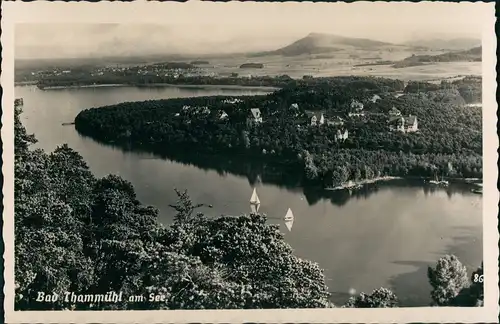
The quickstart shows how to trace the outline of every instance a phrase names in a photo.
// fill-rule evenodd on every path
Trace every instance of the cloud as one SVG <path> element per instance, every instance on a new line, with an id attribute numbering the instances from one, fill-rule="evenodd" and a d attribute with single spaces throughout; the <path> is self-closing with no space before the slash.
<path id="1" fill-rule="evenodd" d="M 82 57 L 163 54 L 225 53 L 272 50 L 288 44 L 312 32 L 330 33 L 344 36 L 370 38 L 390 42 L 402 42 L 417 38 L 431 37 L 439 34 L 451 37 L 480 36 L 485 8 L 472 3 L 385 3 L 358 2 L 349 4 L 345 3 L 279 3 L 223 3 L 211 4 L 197 2 L 183 5 L 165 3 L 163 7 L 175 6 L 175 16 L 166 10 L 165 19 L 150 18 L 154 23 L 135 23 L 131 24 L 109 23 L 53 23 L 21 24 L 16 26 L 15 40 L 16 58 L 43 57 Z"/>

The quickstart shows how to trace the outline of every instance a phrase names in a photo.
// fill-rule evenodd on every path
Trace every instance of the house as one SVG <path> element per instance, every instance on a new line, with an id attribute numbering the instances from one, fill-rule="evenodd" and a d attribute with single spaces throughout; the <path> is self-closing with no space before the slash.
<path id="1" fill-rule="evenodd" d="M 208 107 L 204 106 L 203 107 L 199 107 L 198 110 L 199 111 L 203 114 L 206 114 L 207 115 L 211 113 L 211 111 Z"/>
<path id="2" fill-rule="evenodd" d="M 406 132 L 407 133 L 414 132 L 418 131 L 418 121 L 416 116 L 414 116 L 410 115 L 406 117 L 400 116 L 394 116 L 390 117 L 389 122 L 389 130 L 392 131 Z"/>
<path id="3" fill-rule="evenodd" d="M 362 117 L 364 116 L 364 112 L 360 111 L 361 112 L 349 112 L 348 116 L 351 117 Z"/>
<path id="4" fill-rule="evenodd" d="M 188 111 L 191 107 L 187 105 L 184 105 L 182 108 L 183 111 Z"/>
<path id="5" fill-rule="evenodd" d="M 404 125 L 405 121 L 403 117 L 401 116 L 393 116 L 391 117 L 390 117 L 388 122 L 390 131 L 394 131 L 405 132 L 404 129 Z"/>
<path id="6" fill-rule="evenodd" d="M 251 108 L 250 111 L 250 113 L 247 120 L 247 124 L 259 124 L 263 122 L 263 120 L 261 112 L 259 108 Z"/>
<path id="7" fill-rule="evenodd" d="M 228 118 L 228 116 L 226 112 L 222 110 L 220 113 L 220 117 L 219 118 L 220 120 L 224 120 Z"/>
<path id="8" fill-rule="evenodd" d="M 299 107 L 297 103 L 294 103 L 290 105 L 289 110 L 291 114 L 295 117 L 298 117 L 300 115 L 300 111 Z"/>
<path id="9" fill-rule="evenodd" d="M 406 132 L 414 132 L 418 131 L 418 124 L 417 117 L 415 116 L 409 115 L 405 120 L 405 124 Z"/>
<path id="10" fill-rule="evenodd" d="M 350 117 L 359 117 L 364 116 L 364 112 L 363 111 L 364 105 L 360 102 L 354 99 L 352 99 L 350 107 L 351 109 L 348 115 Z"/>
<path id="11" fill-rule="evenodd" d="M 335 136 L 335 141 L 345 141 L 348 137 L 348 130 L 346 129 L 345 128 L 342 132 L 339 128 Z"/>
<path id="12" fill-rule="evenodd" d="M 401 116 L 401 112 L 393 106 L 389 112 L 389 115 L 392 116 Z"/>
<path id="13" fill-rule="evenodd" d="M 360 112 L 364 107 L 363 103 L 360 102 L 354 99 L 352 99 L 350 107 L 351 107 L 351 111 L 358 112 Z"/>
<path id="14" fill-rule="evenodd" d="M 241 99 L 233 98 L 229 99 L 227 99 L 223 100 L 223 103 L 228 104 L 235 104 L 243 102 Z"/>
<path id="15" fill-rule="evenodd" d="M 327 120 L 327 125 L 332 126 L 342 126 L 344 123 L 343 119 L 341 117 L 337 116 L 336 116 L 332 118 Z"/>
<path id="16" fill-rule="evenodd" d="M 370 100 L 372 103 L 376 103 L 378 99 L 379 101 L 381 98 L 379 95 L 375 94 Z"/>
<path id="17" fill-rule="evenodd" d="M 308 118 L 310 121 L 310 125 L 315 126 L 323 125 L 325 121 L 325 119 L 323 113 L 321 112 L 306 111 L 306 114 Z"/>

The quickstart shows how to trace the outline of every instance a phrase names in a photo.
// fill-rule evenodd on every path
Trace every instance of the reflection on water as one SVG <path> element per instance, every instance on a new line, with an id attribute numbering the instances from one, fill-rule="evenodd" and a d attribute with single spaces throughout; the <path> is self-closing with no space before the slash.
<path id="1" fill-rule="evenodd" d="M 287 242 L 293 247 L 296 255 L 316 262 L 323 268 L 334 302 L 341 305 L 349 296 L 349 291 L 368 292 L 381 287 L 395 289 L 399 298 L 409 305 L 427 305 L 430 288 L 426 278 L 425 269 L 447 253 L 455 253 L 464 264 L 477 269 L 482 260 L 482 196 L 471 193 L 466 185 L 452 184 L 447 188 L 435 188 L 423 185 L 421 180 L 381 182 L 350 193 L 346 191 L 329 191 L 309 187 L 301 188 L 301 173 L 282 165 L 254 161 L 241 157 L 213 157 L 161 152 L 157 155 L 136 150 L 113 147 L 79 135 L 73 126 L 61 126 L 63 122 L 71 121 L 82 109 L 128 101 L 199 95 L 227 95 L 258 94 L 254 92 L 182 89 L 139 89 L 130 87 L 91 89 L 69 89 L 54 91 L 32 91 L 30 87 L 15 87 L 16 97 L 24 97 L 24 113 L 22 117 L 28 132 L 35 134 L 39 141 L 36 146 L 51 151 L 58 145 L 66 143 L 81 154 L 95 175 L 101 177 L 111 173 L 119 175 L 133 184 L 141 203 L 156 206 L 160 211 L 159 221 L 167 225 L 172 221 L 174 210 L 168 206 L 178 200 L 173 188 L 187 189 L 193 201 L 214 206 L 200 210 L 210 216 L 237 215 L 250 212 L 249 200 L 255 187 L 260 200 L 259 211 L 268 215 L 270 223 L 279 224 Z M 289 207 L 293 212 L 293 227 L 290 232 L 284 219 Z"/>
<path id="2" fill-rule="evenodd" d="M 295 193 L 302 193 L 308 204 L 312 206 L 323 200 L 328 200 L 332 205 L 343 206 L 351 199 L 366 199 L 380 190 L 386 188 L 412 188 L 422 190 L 425 196 L 444 192 L 451 199 L 455 194 L 472 195 L 470 185 L 461 182 L 453 183 L 446 187 L 433 186 L 425 183 L 422 179 L 396 179 L 388 181 L 382 181 L 364 185 L 361 189 L 351 190 L 326 190 L 320 187 L 303 186 L 303 173 L 292 166 L 273 162 L 266 162 L 245 156 L 239 156 L 194 154 L 188 151 L 175 151 L 155 148 L 151 148 L 152 153 L 146 149 L 131 145 L 117 145 L 94 140 L 104 146 L 108 146 L 133 154 L 139 154 L 142 159 L 165 159 L 186 166 L 193 166 L 204 171 L 215 171 L 218 175 L 223 177 L 229 174 L 246 177 L 249 185 L 254 187 L 260 183 L 265 184 L 271 184 Z M 83 137 L 87 136 L 79 134 Z"/>

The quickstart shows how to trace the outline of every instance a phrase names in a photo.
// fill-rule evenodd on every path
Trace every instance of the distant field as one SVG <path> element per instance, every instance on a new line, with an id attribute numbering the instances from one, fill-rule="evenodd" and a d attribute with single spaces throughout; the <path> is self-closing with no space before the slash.
<path id="1" fill-rule="evenodd" d="M 251 75 L 258 76 L 273 76 L 286 74 L 293 78 L 301 78 L 305 75 L 319 77 L 349 75 L 369 75 L 410 80 L 423 80 L 436 78 L 446 78 L 458 75 L 481 75 L 481 62 L 463 62 L 441 63 L 403 68 L 394 68 L 389 65 L 355 66 L 353 65 L 374 63 L 380 60 L 388 60 L 395 61 L 410 56 L 411 52 L 383 53 L 372 52 L 362 53 L 357 52 L 355 55 L 347 53 L 334 53 L 329 57 L 325 55 L 306 55 L 295 57 L 269 56 L 254 58 L 239 57 L 220 59 L 212 59 L 209 66 L 205 68 L 208 72 L 214 72 L 224 75 L 229 75 L 236 72 L 241 76 L 247 76 Z M 247 62 L 264 63 L 264 69 L 239 69 L 240 64 Z M 374 57 L 375 53 L 380 59 L 375 60 L 363 59 L 363 57 Z M 439 52 L 432 52 L 434 56 Z"/>
<path id="2" fill-rule="evenodd" d="M 206 72 L 223 77 L 236 73 L 241 77 L 250 76 L 270 76 L 287 75 L 293 78 L 301 78 L 305 75 L 317 77 L 343 76 L 347 75 L 370 76 L 375 76 L 407 80 L 424 80 L 448 78 L 459 75 L 481 75 L 482 70 L 481 62 L 457 62 L 437 63 L 401 68 L 393 68 L 391 64 L 383 65 L 375 65 L 381 61 L 390 62 L 400 61 L 413 55 L 433 55 L 442 54 L 442 51 L 422 51 L 412 52 L 405 49 L 399 50 L 344 51 L 329 53 L 293 56 L 270 55 L 253 57 L 244 55 L 230 56 L 218 58 L 206 58 L 209 64 L 199 67 Z M 144 65 L 158 63 L 152 59 L 147 62 L 139 63 L 129 63 L 121 62 L 109 63 L 87 62 L 85 67 L 105 66 L 112 67 L 117 66 L 128 67 L 136 65 Z M 34 67 L 28 68 L 25 63 L 21 66 L 16 65 L 16 73 L 30 73 Z M 245 63 L 262 63 L 264 68 L 251 68 L 241 69 L 240 66 Z M 194 59 L 178 59 L 171 62 L 190 62 Z M 72 63 L 77 66 L 77 62 Z"/>

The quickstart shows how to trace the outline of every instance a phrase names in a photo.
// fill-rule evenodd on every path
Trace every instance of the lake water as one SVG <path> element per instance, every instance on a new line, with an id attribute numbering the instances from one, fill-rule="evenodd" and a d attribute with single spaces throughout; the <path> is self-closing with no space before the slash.
<path id="1" fill-rule="evenodd" d="M 79 111 L 87 108 L 129 101 L 211 95 L 252 95 L 263 93 L 256 90 L 221 90 L 213 89 L 117 87 L 50 90 L 43 91 L 31 86 L 15 87 L 15 96 L 24 98 L 24 112 L 22 118 L 28 132 L 35 134 L 39 142 L 36 146 L 51 151 L 58 145 L 65 143 L 81 154 L 95 175 L 118 174 L 133 184 L 142 203 L 156 206 L 160 211 L 160 221 L 168 225 L 174 212 L 168 205 L 176 202 L 174 188 L 187 189 L 194 202 L 214 205 L 202 211 L 212 215 L 249 213 L 249 200 L 255 185 L 261 201 L 260 211 L 267 214 L 270 222 L 278 224 L 298 256 L 317 262 L 324 270 L 334 302 L 343 303 L 348 297 L 349 290 L 369 292 L 376 288 L 387 287 L 395 291 L 404 306 L 428 306 L 430 287 L 426 278 L 427 267 L 446 254 L 453 253 L 467 266 L 469 273 L 480 265 L 482 258 L 482 196 L 470 193 L 469 188 L 459 185 L 452 185 L 446 189 L 431 189 L 419 183 L 399 181 L 377 185 L 377 189 L 352 194 L 306 190 L 293 185 L 295 180 L 284 176 L 268 176 L 266 166 L 239 163 L 223 158 L 190 160 L 185 158 L 170 160 L 147 153 L 127 151 L 98 143 L 77 133 L 73 126 L 61 126 L 65 122 L 72 122 Z M 290 232 L 282 220 L 288 208 L 292 209 L 295 219 Z"/>

